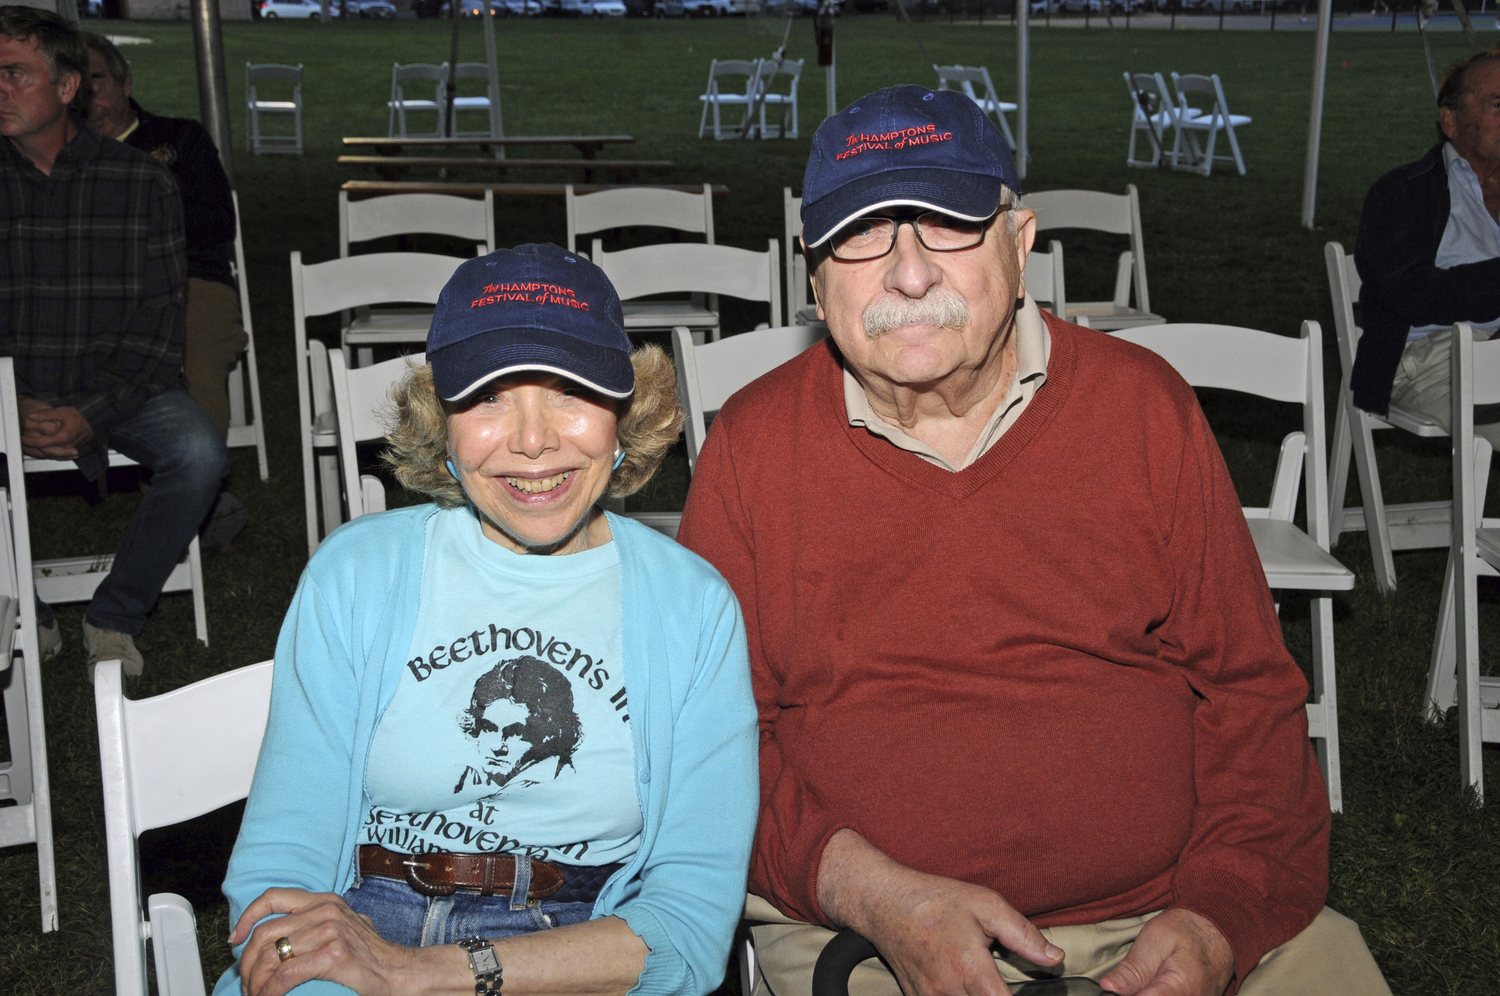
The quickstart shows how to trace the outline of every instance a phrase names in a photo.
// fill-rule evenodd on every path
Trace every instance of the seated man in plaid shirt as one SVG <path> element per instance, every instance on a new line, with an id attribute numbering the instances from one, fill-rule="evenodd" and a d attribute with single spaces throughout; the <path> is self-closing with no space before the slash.
<path id="1" fill-rule="evenodd" d="M 183 208 L 172 173 L 143 153 L 101 137 L 84 124 L 90 91 L 88 52 L 75 28 L 53 13 L 28 7 L 0 5 L 0 151 L 0 354 L 14 357 L 25 454 L 74 461 L 91 481 L 103 476 L 110 447 L 151 469 L 153 484 L 126 532 L 108 577 L 100 584 L 84 618 L 83 636 L 90 663 L 121 658 L 127 674 L 138 675 L 144 663 L 134 643 L 166 580 L 215 499 L 228 465 L 223 432 L 185 389 L 182 368 L 186 274 Z M 39 611 L 44 660 L 61 649 L 62 636 L 49 608 Z"/>

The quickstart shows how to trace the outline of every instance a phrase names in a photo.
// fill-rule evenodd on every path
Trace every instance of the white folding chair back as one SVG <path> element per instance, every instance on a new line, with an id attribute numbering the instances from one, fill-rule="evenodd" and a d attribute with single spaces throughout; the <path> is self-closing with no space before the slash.
<path id="1" fill-rule="evenodd" d="M 1133 107 L 1131 133 L 1127 156 L 1127 166 L 1156 168 L 1165 156 L 1169 162 L 1175 162 L 1179 125 L 1176 105 L 1168 92 L 1165 81 L 1160 73 L 1136 73 L 1124 72 Z M 1137 143 L 1143 133 L 1150 158 L 1138 158 Z M 1173 134 L 1170 147 L 1167 136 L 1169 129 Z"/>
<path id="2" fill-rule="evenodd" d="M 464 80 L 481 79 L 485 81 L 485 93 L 481 95 L 463 95 L 455 92 L 453 107 L 453 136 L 458 137 L 500 137 L 504 135 L 497 83 L 491 78 L 488 63 L 458 63 L 455 79 L 456 86 L 461 87 Z M 486 115 L 485 126 L 477 130 L 465 131 L 460 126 L 460 114 L 466 111 L 471 112 L 484 111 Z M 503 159 L 503 147 L 499 151 Z"/>
<path id="3" fill-rule="evenodd" d="M 1067 310 L 1062 245 L 1058 240 L 1049 241 L 1047 252 L 1034 249 L 1028 253 L 1025 269 L 1025 290 L 1038 303 L 1045 302 L 1051 312 L 1059 317 L 1065 317 Z"/>
<path id="4" fill-rule="evenodd" d="M 0 768 L 0 848 L 34 844 L 37 851 L 42 931 L 49 932 L 58 929 L 56 878 L 33 571 L 18 408 L 12 357 L 0 357 L 0 441 L 6 461 L 6 480 L 0 495 L 0 695 L 4 702 L 8 757 Z"/>
<path id="5" fill-rule="evenodd" d="M 1090 328 L 1111 330 L 1145 324 L 1161 324 L 1166 319 L 1151 312 L 1138 193 L 1134 184 L 1128 184 L 1124 194 L 1085 190 L 1059 190 L 1035 192 L 1026 196 L 1023 204 L 1036 214 L 1038 232 L 1055 229 L 1081 229 L 1128 236 L 1131 248 L 1121 253 L 1117 260 L 1113 298 L 1108 301 L 1068 302 L 1066 318 L 1073 322 L 1086 315 Z M 1133 288 L 1136 304 L 1130 303 Z"/>
<path id="6" fill-rule="evenodd" d="M 937 77 L 939 90 L 949 90 L 952 83 L 957 83 L 960 89 L 975 102 L 986 115 L 993 116 L 1013 151 L 1018 147 L 1009 126 L 1006 114 L 1017 110 L 1017 104 L 1000 101 L 986 66 L 967 67 L 962 65 L 940 66 L 933 64 L 933 69 Z"/>
<path id="7" fill-rule="evenodd" d="M 700 97 L 703 106 L 698 137 L 703 138 L 711 113 L 713 134 L 716 140 L 742 137 L 750 123 L 753 102 L 757 94 L 756 88 L 759 82 L 761 59 L 751 60 L 712 60 L 706 90 Z M 741 113 L 739 123 L 732 125 L 725 124 L 720 113 L 727 108 L 739 108 Z M 745 77 L 743 87 L 725 86 L 725 81 L 735 77 Z"/>
<path id="8" fill-rule="evenodd" d="M 1290 433 L 1282 443 L 1268 506 L 1243 509 L 1270 589 L 1310 591 L 1313 699 L 1307 706 L 1309 729 L 1326 782 L 1332 810 L 1341 812 L 1342 800 L 1337 717 L 1332 592 L 1352 590 L 1356 576 L 1328 553 L 1321 330 L 1317 322 L 1305 321 L 1298 339 L 1229 325 L 1171 324 L 1140 326 L 1115 332 L 1114 336 L 1140 344 L 1164 357 L 1193 387 L 1230 390 L 1303 406 L 1303 431 Z M 1293 524 L 1299 486 L 1305 494 L 1306 532 Z"/>
<path id="9" fill-rule="evenodd" d="M 246 63 L 249 148 L 257 155 L 267 152 L 301 154 L 303 150 L 302 109 L 302 65 L 293 66 L 274 64 L 255 65 Z M 284 115 L 292 116 L 294 131 L 292 135 L 267 135 L 262 132 L 261 115 Z M 290 99 L 263 99 L 259 96 L 258 83 L 290 84 Z"/>
<path id="10" fill-rule="evenodd" d="M 1336 544 L 1344 531 L 1364 530 L 1368 535 L 1378 588 L 1386 595 L 1394 591 L 1398 584 L 1392 551 L 1447 547 L 1452 535 L 1452 502 L 1447 500 L 1388 505 L 1384 502 L 1372 432 L 1395 427 L 1429 438 L 1449 435 L 1437 421 L 1391 404 L 1384 418 L 1355 407 L 1351 387 L 1351 376 L 1361 330 L 1356 326 L 1353 309 L 1361 284 L 1352 254 L 1347 254 L 1339 242 L 1325 244 L 1325 261 L 1328 274 L 1337 342 L 1342 368 L 1331 455 L 1330 514 L 1330 541 Z M 1363 499 L 1362 506 L 1345 508 L 1349 467 L 1352 454 Z"/>
<path id="11" fill-rule="evenodd" d="M 360 474 L 356 448 L 358 444 L 384 439 L 393 409 L 391 390 L 415 367 L 425 363 L 425 354 L 418 353 L 351 370 L 345 364 L 341 352 L 335 351 L 327 354 L 333 401 L 343 503 L 344 521 L 350 521 L 364 514 L 386 510 L 385 493 L 380 477 Z"/>
<path id="12" fill-rule="evenodd" d="M 578 253 L 577 236 L 621 228 L 650 226 L 703 234 L 707 244 L 715 242 L 711 183 L 705 183 L 701 193 L 647 186 L 614 189 L 579 195 L 571 183 L 565 186 L 567 248 Z"/>
<path id="13" fill-rule="evenodd" d="M 376 253 L 340 258 L 317 264 L 303 264 L 300 252 L 291 252 L 291 264 L 294 323 L 294 352 L 297 364 L 299 415 L 309 556 L 316 548 L 322 536 L 342 519 L 336 482 L 338 470 L 334 448 L 336 441 L 331 392 L 326 380 L 327 363 L 315 363 L 306 325 L 308 318 L 372 305 L 406 303 L 433 307 L 442 289 L 462 260 L 457 257 L 419 253 Z M 321 493 L 325 528 L 319 533 L 317 494 Z M 314 378 L 325 377 L 320 386 Z"/>
<path id="14" fill-rule="evenodd" d="M 760 138 L 797 138 L 799 134 L 797 91 L 804 60 L 777 60 L 773 58 L 761 60 L 758 83 L 761 93 L 757 126 Z M 776 124 L 768 124 L 768 112 L 777 116 Z"/>
<path id="15" fill-rule="evenodd" d="M 340 257 L 350 256 L 350 244 L 386 237 L 410 234 L 425 234 L 449 236 L 474 243 L 477 255 L 495 251 L 496 245 L 493 192 L 486 190 L 482 200 L 448 194 L 420 193 L 391 194 L 351 201 L 346 190 L 339 191 L 339 225 Z"/>
<path id="16" fill-rule="evenodd" d="M 424 136 L 441 137 L 443 133 L 445 99 L 446 65 L 393 63 L 392 94 L 389 101 L 389 136 L 394 137 Z M 434 122 L 431 130 L 419 132 L 410 130 L 407 114 L 433 114 Z M 431 87 L 432 98 L 410 94 L 427 94 Z"/>
<path id="17" fill-rule="evenodd" d="M 147 996 L 146 941 L 151 939 L 159 996 L 202 996 L 205 990 L 191 906 L 180 895 L 150 895 L 143 912 L 139 899 L 141 884 L 137 839 L 144 831 L 183 822 L 247 797 L 266 724 L 272 680 L 271 660 L 223 673 L 158 696 L 134 701 L 124 698 L 119 661 L 105 661 L 95 667 L 94 684 L 103 790 L 116 996 Z"/>
<path id="18" fill-rule="evenodd" d="M 1177 95 L 1178 133 L 1174 143 L 1172 165 L 1176 168 L 1210 175 L 1214 162 L 1234 162 L 1241 176 L 1246 170 L 1234 128 L 1249 124 L 1253 120 L 1248 116 L 1229 113 L 1219 76 L 1215 75 L 1180 74 L 1173 72 L 1171 76 Z M 1214 155 L 1215 142 L 1220 131 L 1225 133 L 1233 155 Z M 1209 97 L 1207 111 L 1194 107 L 1190 94 Z M 1207 132 L 1206 148 L 1199 145 L 1197 137 L 1198 132 Z M 1187 140 L 1187 149 L 1182 147 L 1184 133 Z"/>
<path id="19" fill-rule="evenodd" d="M 813 298 L 805 256 L 799 247 L 802 224 L 800 213 L 802 198 L 792 196 L 791 187 L 783 187 L 783 193 L 786 271 L 786 325 L 811 324 L 816 322 L 816 304 Z"/>
<path id="20" fill-rule="evenodd" d="M 246 264 L 244 255 L 242 227 L 237 192 L 232 192 L 237 227 L 234 243 L 235 271 L 238 287 L 242 325 L 247 335 L 246 353 L 230 371 L 228 383 L 229 417 L 227 444 L 230 448 L 255 446 L 257 453 L 260 477 L 264 481 L 269 480 L 268 460 L 254 335 L 251 318 Z M 250 404 L 247 405 L 247 379 Z"/>
<path id="21" fill-rule="evenodd" d="M 720 245 L 669 243 L 645 246 L 607 253 L 598 239 L 594 240 L 593 260 L 613 283 L 624 305 L 624 319 L 627 332 L 668 329 L 681 325 L 707 332 L 710 339 L 719 339 L 719 318 L 716 312 L 695 311 L 690 305 L 679 306 L 674 302 L 647 302 L 634 300 L 658 294 L 693 292 L 726 295 L 745 300 L 767 302 L 769 309 L 769 324 L 780 320 L 781 310 L 779 265 L 781 261 L 777 240 L 769 240 L 767 253 Z"/>
<path id="22" fill-rule="evenodd" d="M 1500 743 L 1500 678 L 1480 677 L 1477 582 L 1478 575 L 1495 576 L 1500 569 L 1500 520 L 1482 518 L 1492 453 L 1491 441 L 1474 434 L 1474 406 L 1500 404 L 1500 340 L 1475 343 L 1471 326 L 1463 321 L 1454 327 L 1452 352 L 1453 446 L 1453 529 L 1442 624 L 1454 626 L 1457 669 L 1449 671 L 1448 679 L 1455 683 L 1460 735 L 1460 775 L 1464 785 L 1472 788 L 1481 804 L 1484 800 L 1483 743 Z"/>
<path id="23" fill-rule="evenodd" d="M 705 344 L 696 344 L 689 329 L 683 326 L 672 329 L 679 398 L 686 416 L 684 426 L 690 471 L 694 468 L 706 436 L 706 416 L 719 410 L 732 394 L 752 381 L 798 355 L 828 335 L 825 326 L 802 325 L 754 330 Z"/>

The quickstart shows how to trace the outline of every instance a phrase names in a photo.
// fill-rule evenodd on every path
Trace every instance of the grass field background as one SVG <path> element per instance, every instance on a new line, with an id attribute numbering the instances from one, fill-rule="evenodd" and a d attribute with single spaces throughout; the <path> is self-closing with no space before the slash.
<path id="1" fill-rule="evenodd" d="M 1314 36 L 1310 33 L 1109 31 L 1097 20 L 1093 29 L 1033 29 L 1031 159 L 1027 189 L 1140 187 L 1154 309 L 1174 320 L 1223 321 L 1294 335 L 1303 318 L 1324 322 L 1330 387 L 1337 370 L 1321 247 L 1330 239 L 1352 248 L 1363 193 L 1380 173 L 1420 155 L 1433 141 L 1431 89 L 1415 33 L 1337 32 L 1332 37 L 1317 230 L 1298 227 Z M 250 507 L 251 523 L 234 547 L 207 563 L 210 647 L 195 643 L 187 598 L 164 597 L 140 642 L 148 668 L 127 690 L 140 697 L 271 656 L 277 628 L 305 560 L 287 255 L 297 249 L 311 262 L 337 256 L 336 191 L 342 181 L 369 175 L 335 164 L 342 135 L 385 135 L 391 63 L 447 60 L 447 22 L 227 23 L 224 30 L 241 204 L 273 475 L 260 482 L 251 450 L 234 451 L 231 488 Z M 1456 722 L 1424 723 L 1419 709 L 1445 558 L 1441 551 L 1398 554 L 1401 590 L 1388 599 L 1376 593 L 1363 534 L 1350 535 L 1335 552 L 1360 574 L 1360 585 L 1335 603 L 1346 811 L 1334 821 L 1330 905 L 1356 919 L 1397 994 L 1500 993 L 1500 802 L 1474 809 L 1458 787 Z M 666 181 L 726 183 L 731 192 L 715 202 L 718 241 L 755 249 L 782 235 L 781 189 L 799 182 L 825 97 L 809 20 L 793 23 L 788 56 L 809 59 L 801 88 L 802 138 L 749 143 L 697 140 L 699 100 L 710 59 L 767 56 L 782 38 L 779 21 L 634 21 L 503 21 L 496 24 L 505 124 L 508 134 L 631 133 L 638 141 L 608 154 L 675 161 Z M 62 929 L 40 934 L 33 849 L 0 850 L 0 992 L 102 994 L 113 990 L 94 709 L 78 635 L 81 606 L 60 609 L 68 646 L 44 674 Z M 1255 119 L 1240 135 L 1249 175 L 1221 168 L 1210 178 L 1124 167 L 1129 111 L 1121 70 L 1219 73 L 1233 109 Z M 920 23 L 914 31 L 884 17 L 847 17 L 838 25 L 839 93 L 845 102 L 881 85 L 932 81 L 924 60 L 988 65 L 1002 96 L 1014 93 L 1015 34 L 1008 26 Z M 228 964 L 226 908 L 217 890 L 238 816 L 233 809 L 143 840 L 149 891 L 181 891 L 197 906 L 206 972 L 215 977 Z M 122 473 L 107 500 L 89 499 L 67 479 L 34 483 L 31 508 L 37 557 L 113 549 L 138 501 L 134 477 Z M 248 61 L 305 64 L 306 155 L 252 157 L 245 149 L 243 65 Z M 109 22 L 104 30 L 153 40 L 128 47 L 140 102 L 155 113 L 198 116 L 189 25 Z M 1300 424 L 1297 412 L 1211 395 L 1204 402 L 1246 504 L 1263 503 L 1279 437 Z M 1450 491 L 1446 445 L 1389 434 L 1378 443 L 1388 501 L 1442 498 Z M 500 244 L 564 240 L 562 198 L 499 199 Z M 1069 253 L 1069 294 L 1078 299 L 1107 296 L 1116 244 L 1061 232 Z M 679 453 L 635 508 L 680 508 L 687 474 Z M 1309 659 L 1305 602 L 1289 597 L 1282 607 L 1288 644 L 1305 667 Z M 1488 646 L 1500 646 L 1495 589 L 1481 589 Z M 462 60 L 484 60 L 479 25 L 464 24 Z M 1460 34 L 1432 36 L 1440 63 L 1463 54 Z M 728 332 L 743 330 L 764 316 L 749 308 L 728 312 Z M 1488 748 L 1490 799 L 1500 800 L 1500 754 Z"/>

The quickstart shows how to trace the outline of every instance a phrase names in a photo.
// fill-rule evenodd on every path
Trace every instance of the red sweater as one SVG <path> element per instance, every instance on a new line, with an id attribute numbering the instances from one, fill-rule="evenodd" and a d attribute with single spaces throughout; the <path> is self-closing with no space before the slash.
<path id="1" fill-rule="evenodd" d="M 1047 380 L 1016 424 L 976 463 L 954 474 L 847 423 L 837 350 L 822 343 L 738 392 L 718 415 L 697 464 L 679 539 L 718 567 L 738 595 L 745 616 L 760 720 L 762 805 L 749 886 L 791 916 L 826 923 L 815 897 L 819 860 L 831 834 L 848 826 L 902 865 L 990 887 L 1041 926 L 1088 923 L 1181 905 L 1209 917 L 1234 947 L 1238 980 L 1269 950 L 1302 931 L 1324 904 L 1330 819 L 1324 786 L 1307 740 L 1305 680 L 1288 654 L 1236 493 L 1191 389 L 1154 353 L 1048 317 L 1052 343 Z"/>

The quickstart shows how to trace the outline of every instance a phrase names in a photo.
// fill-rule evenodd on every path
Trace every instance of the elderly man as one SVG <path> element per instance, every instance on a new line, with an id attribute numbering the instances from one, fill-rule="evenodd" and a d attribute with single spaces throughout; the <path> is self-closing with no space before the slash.
<path id="1" fill-rule="evenodd" d="M 1360 298 L 1363 333 L 1350 378 L 1356 406 L 1383 416 L 1391 404 L 1425 415 L 1447 428 L 1451 415 L 1450 373 L 1451 325 L 1468 320 L 1485 339 L 1500 328 L 1500 115 L 1500 48 L 1471 56 L 1449 69 L 1438 92 L 1438 143 L 1421 158 L 1381 177 L 1367 193 L 1354 255 L 1362 281 Z M 1476 430 L 1500 447 L 1500 426 L 1482 415 Z"/>
<path id="2" fill-rule="evenodd" d="M 1036 219 L 1021 205 L 1009 146 L 965 96 L 901 85 L 860 99 L 819 128 L 804 183 L 803 241 L 830 339 L 739 392 L 719 413 L 698 461 L 679 537 L 728 578 L 745 611 L 761 725 L 762 805 L 748 903 L 765 985 L 774 996 L 807 996 L 815 956 L 834 928 L 851 927 L 874 943 L 895 977 L 868 961 L 850 981 L 860 996 L 995 996 L 1037 974 L 1087 975 L 1120 994 L 1388 993 L 1353 923 L 1325 909 L 1329 807 L 1307 739 L 1304 679 L 1288 655 L 1235 492 L 1191 389 L 1152 353 L 1043 315 L 1024 291 L 1024 266 Z"/>
<path id="3" fill-rule="evenodd" d="M 223 434 L 182 386 L 184 260 L 182 209 L 173 175 L 148 156 L 101 137 L 83 122 L 90 92 L 88 55 L 77 30 L 53 13 L 23 6 L 2 6 L 0 12 L 0 190 L 0 354 L 14 357 L 25 453 L 75 461 L 90 480 L 104 475 L 106 443 L 152 470 L 153 481 L 84 617 L 83 636 L 89 662 L 121 658 L 128 674 L 139 674 L 144 662 L 134 643 L 166 580 L 207 512 L 228 466 Z M 60 650 L 63 635 L 46 607 L 39 615 L 44 658 Z"/>

